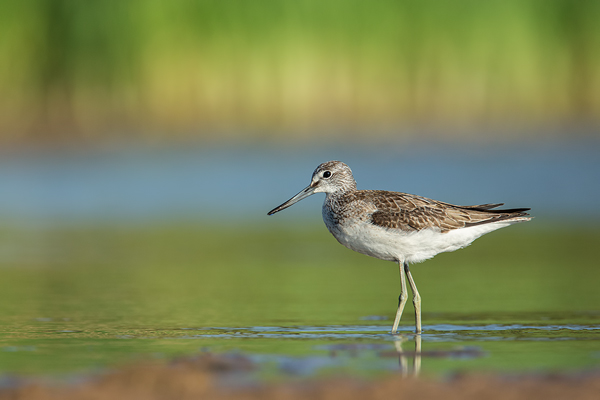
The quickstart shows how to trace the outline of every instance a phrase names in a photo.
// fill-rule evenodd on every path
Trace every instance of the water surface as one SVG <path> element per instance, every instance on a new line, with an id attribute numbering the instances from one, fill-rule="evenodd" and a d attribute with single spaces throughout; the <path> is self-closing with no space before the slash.
<path id="1" fill-rule="evenodd" d="M 335 159 L 345 161 L 352 169 L 360 189 L 383 189 L 417 194 L 456 204 L 476 204 L 504 202 L 510 207 L 531 207 L 540 221 L 574 218 L 579 222 L 598 221 L 600 216 L 596 201 L 600 196 L 600 144 L 597 139 L 584 142 L 513 143 L 482 146 L 472 143 L 429 145 L 391 142 L 388 146 L 374 145 L 326 144 L 286 147 L 256 146 L 234 147 L 212 147 L 132 148 L 122 147 L 74 152 L 64 151 L 3 154 L 0 160 L 0 218 L 11 223 L 27 223 L 34 226 L 73 223 L 144 223 L 177 219 L 225 223 L 242 220 L 265 226 L 265 213 L 290 197 L 308 184 L 313 170 L 321 162 Z M 316 195 L 286 211 L 288 218 L 302 217 L 318 223 L 323 195 Z"/>
<path id="2" fill-rule="evenodd" d="M 274 379 L 344 373 L 366 376 L 402 373 L 442 376 L 459 371 L 539 372 L 596 370 L 600 365 L 600 293 L 597 289 L 600 273 L 597 265 L 599 232 L 592 229 L 521 229 L 516 226 L 487 235 L 466 249 L 440 256 L 411 268 L 423 299 L 423 330 L 418 358 L 414 353 L 417 346 L 412 309 L 408 304 L 398 335 L 389 335 L 399 289 L 398 266 L 351 252 L 336 243 L 323 226 L 304 223 L 291 228 L 277 224 L 267 230 L 241 224 L 236 229 L 190 224 L 120 227 L 4 228 L 0 233 L 4 247 L 0 255 L 0 372 L 61 376 L 99 371 L 135 361 L 197 354 L 201 352 L 245 353 L 258 363 L 257 378 Z"/>

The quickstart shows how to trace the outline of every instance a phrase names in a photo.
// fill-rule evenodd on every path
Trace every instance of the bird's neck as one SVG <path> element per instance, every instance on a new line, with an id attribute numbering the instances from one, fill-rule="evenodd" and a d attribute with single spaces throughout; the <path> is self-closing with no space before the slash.
<path id="1" fill-rule="evenodd" d="M 349 194 L 351 194 L 357 191 L 356 186 L 348 188 L 341 188 L 337 190 L 332 192 L 328 192 L 326 195 L 327 200 L 330 201 L 338 199 L 345 196 Z"/>

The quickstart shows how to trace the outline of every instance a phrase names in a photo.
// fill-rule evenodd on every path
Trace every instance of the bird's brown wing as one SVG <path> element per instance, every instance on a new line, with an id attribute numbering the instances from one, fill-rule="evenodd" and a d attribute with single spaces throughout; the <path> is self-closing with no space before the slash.
<path id="1" fill-rule="evenodd" d="M 488 210 L 496 208 L 500 206 L 504 205 L 504 203 L 495 203 L 491 204 L 485 204 L 477 205 L 465 206 L 461 206 L 461 208 L 470 209 Z"/>
<path id="2" fill-rule="evenodd" d="M 360 197 L 372 204 L 376 209 L 371 216 L 371 223 L 378 226 L 409 231 L 417 231 L 428 228 L 437 228 L 444 232 L 455 229 L 499 221 L 526 215 L 526 209 L 502 210 L 490 210 L 500 204 L 488 204 L 473 206 L 457 206 L 418 196 L 396 192 L 374 191 L 359 191 Z"/>

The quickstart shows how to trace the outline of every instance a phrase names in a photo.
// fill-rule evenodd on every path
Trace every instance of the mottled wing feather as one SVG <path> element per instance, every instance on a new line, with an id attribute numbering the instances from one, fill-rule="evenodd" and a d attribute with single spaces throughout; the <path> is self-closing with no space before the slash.
<path id="1" fill-rule="evenodd" d="M 502 204 L 487 204 L 472 206 L 458 206 L 422 197 L 396 192 L 374 191 L 358 191 L 356 199 L 371 203 L 376 209 L 371 216 L 371 222 L 376 225 L 387 228 L 400 229 L 406 231 L 418 231 L 422 229 L 434 227 L 439 228 L 443 233 L 455 229 L 499 221 L 526 215 L 526 209 L 502 210 L 490 210 Z"/>
<path id="2" fill-rule="evenodd" d="M 443 210 L 427 207 L 421 207 L 410 211 L 404 210 L 397 212 L 393 212 L 377 211 L 372 214 L 372 223 L 383 227 L 400 229 L 406 231 L 418 231 L 430 227 L 437 227 L 442 231 L 447 231 L 465 226 L 454 219 L 448 217 Z"/>
<path id="3" fill-rule="evenodd" d="M 493 204 L 485 204 L 477 205 L 465 206 L 461 206 L 461 208 L 472 209 L 485 210 L 489 210 L 504 205 L 504 203 L 495 203 Z"/>

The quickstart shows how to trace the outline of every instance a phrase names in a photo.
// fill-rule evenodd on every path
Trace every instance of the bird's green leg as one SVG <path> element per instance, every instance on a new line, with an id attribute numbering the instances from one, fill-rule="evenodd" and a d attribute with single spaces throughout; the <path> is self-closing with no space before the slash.
<path id="1" fill-rule="evenodd" d="M 420 334 L 422 330 L 421 327 L 421 297 L 418 291 L 415 283 L 413 279 L 407 261 L 404 264 L 404 270 L 408 279 L 413 295 L 413 303 L 415 311 L 416 329 L 416 333 Z"/>
<path id="2" fill-rule="evenodd" d="M 399 298 L 399 303 L 395 319 L 391 333 L 396 334 L 399 323 L 408 297 L 407 292 L 406 281 L 404 271 L 402 266 L 403 264 L 401 260 L 399 263 L 399 269 L 401 281 L 401 292 Z"/>

